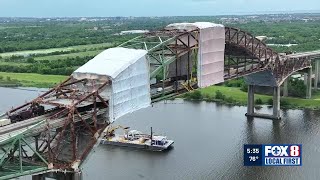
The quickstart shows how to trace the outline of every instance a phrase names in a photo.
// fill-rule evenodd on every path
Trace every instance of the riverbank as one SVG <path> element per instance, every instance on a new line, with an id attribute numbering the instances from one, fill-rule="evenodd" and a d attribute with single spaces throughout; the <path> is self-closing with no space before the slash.
<path id="1" fill-rule="evenodd" d="M 12 73 L 0 72 L 0 87 L 30 87 L 45 88 L 49 88 L 54 86 L 65 80 L 68 76 L 54 75 L 46 75 L 30 73 Z"/>
<path id="2" fill-rule="evenodd" d="M 210 87 L 193 91 L 185 94 L 181 96 L 183 98 L 187 100 L 199 100 L 219 102 L 227 104 L 238 105 L 243 105 L 243 106 L 247 105 L 247 93 L 240 90 L 241 89 L 236 87 L 216 86 L 210 86 Z M 320 91 L 313 93 L 312 99 L 306 99 L 290 97 L 281 97 L 281 107 L 289 109 L 320 109 Z M 264 105 L 272 105 L 272 96 L 267 95 L 255 94 L 255 106 Z"/>
<path id="3" fill-rule="evenodd" d="M 241 91 L 239 87 L 214 86 L 210 86 L 210 87 L 193 91 L 179 96 L 187 100 L 200 100 L 214 102 L 220 102 L 225 104 L 240 105 L 244 106 L 247 105 L 247 92 Z M 48 88 L 52 87 L 61 82 L 65 80 L 68 76 L 54 75 L 46 75 L 30 73 L 12 73 L 0 72 L 0 87 L 27 87 Z M 316 92 L 313 92 L 312 99 L 306 99 L 290 97 L 281 97 L 281 107 L 291 109 L 320 109 L 320 91 Z M 255 106 L 264 105 L 272 105 L 272 96 L 267 95 L 255 94 Z"/>
<path id="4" fill-rule="evenodd" d="M 319 172 L 314 172 L 313 167 L 319 162 L 320 156 L 319 152 L 320 146 L 318 142 L 319 137 L 320 119 L 318 112 L 304 110 L 284 111 L 281 121 L 256 120 L 252 122 L 245 117 L 246 107 L 217 105 L 217 103 L 169 101 L 165 103 L 156 103 L 151 107 L 134 112 L 128 116 L 124 116 L 116 121 L 114 125 L 123 125 L 146 132 L 150 131 L 150 126 L 158 134 L 166 136 L 175 140 L 174 148 L 170 151 L 161 153 L 154 153 L 147 151 L 141 151 L 118 147 L 100 145 L 95 149 L 81 168 L 83 179 L 95 180 L 110 179 L 125 180 L 132 179 L 136 180 L 159 179 L 195 179 L 199 180 L 216 179 L 244 179 L 249 180 L 274 178 L 281 179 L 286 176 L 291 177 L 295 176 L 307 179 L 317 179 Z M 258 169 L 243 167 L 243 158 L 237 158 L 243 156 L 243 144 L 255 144 L 258 143 L 280 144 L 285 143 L 300 143 L 304 145 L 303 164 L 304 169 L 298 168 L 293 171 L 289 168 L 271 168 L 252 177 Z M 0 88 L 1 97 L 0 106 L 0 112 L 8 110 L 38 96 L 39 92 L 14 89 Z M 255 111 L 257 112 L 272 114 L 272 109 L 265 107 Z M 196 142 L 197 146 L 190 146 L 190 142 Z M 125 164 L 126 171 L 122 172 Z M 26 180 L 31 180 L 31 178 L 22 178 Z"/>

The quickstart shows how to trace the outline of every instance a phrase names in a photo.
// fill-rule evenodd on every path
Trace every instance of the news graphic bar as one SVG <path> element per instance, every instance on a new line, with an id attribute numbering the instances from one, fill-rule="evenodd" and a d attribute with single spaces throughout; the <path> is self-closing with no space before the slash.
<path id="1" fill-rule="evenodd" d="M 245 144 L 244 147 L 244 166 L 301 166 L 302 164 L 302 159 L 301 161 L 302 153 L 302 145 L 300 144 Z"/>

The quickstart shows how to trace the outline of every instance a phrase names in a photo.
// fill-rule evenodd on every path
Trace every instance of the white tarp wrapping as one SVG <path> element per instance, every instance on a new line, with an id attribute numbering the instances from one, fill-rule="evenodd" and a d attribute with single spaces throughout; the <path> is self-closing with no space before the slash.
<path id="1" fill-rule="evenodd" d="M 206 22 L 198 22 L 194 23 L 178 23 L 169 25 L 165 28 L 168 30 L 176 29 L 193 30 L 199 28 L 200 32 L 199 42 L 198 61 L 198 72 L 197 70 L 198 86 L 201 88 L 220 83 L 224 81 L 224 62 L 225 40 L 225 29 L 223 25 Z"/>
<path id="2" fill-rule="evenodd" d="M 150 79 L 149 64 L 146 58 L 147 51 L 123 48 L 112 48 L 102 52 L 77 70 L 72 74 L 74 78 L 79 79 L 87 78 L 100 80 L 103 79 L 111 79 L 112 83 L 111 87 L 107 87 L 101 94 L 103 94 L 105 98 L 109 98 L 109 120 L 112 122 L 124 115 L 138 110 L 150 106 L 151 102 L 150 93 Z"/>
<path id="3" fill-rule="evenodd" d="M 166 30 L 185 30 L 190 31 L 195 30 L 199 28 L 196 24 L 197 23 L 172 23 L 174 24 L 170 24 L 165 27 Z"/>
<path id="4" fill-rule="evenodd" d="M 200 72 L 198 70 L 198 86 L 202 88 L 205 87 L 223 82 L 224 82 L 224 62 L 225 40 L 225 29 L 223 25 L 221 25 L 210 23 L 202 23 L 197 24 L 200 29 L 200 31 L 199 44 L 200 42 L 198 54 L 200 62 L 198 64 Z"/>

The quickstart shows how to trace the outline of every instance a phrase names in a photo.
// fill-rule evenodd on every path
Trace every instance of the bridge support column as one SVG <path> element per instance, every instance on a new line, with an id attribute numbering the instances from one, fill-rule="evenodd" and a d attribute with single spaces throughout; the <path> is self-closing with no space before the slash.
<path id="1" fill-rule="evenodd" d="M 247 110 L 247 114 L 245 115 L 252 116 L 254 115 L 254 85 L 249 85 L 248 88 L 248 101 Z"/>
<path id="2" fill-rule="evenodd" d="M 49 172 L 49 173 L 34 175 L 32 176 L 32 180 L 45 180 L 47 178 L 59 180 L 82 180 L 82 176 L 81 172 L 76 172 L 72 173 L 68 172 L 68 173 L 59 172 L 55 173 L 53 172 Z"/>
<path id="3" fill-rule="evenodd" d="M 288 96 L 288 79 L 290 78 L 288 78 L 284 81 L 283 86 L 283 96 L 286 97 Z"/>
<path id="4" fill-rule="evenodd" d="M 280 112 L 280 87 L 274 87 L 273 104 L 273 114 L 267 114 L 255 113 L 254 110 L 254 102 L 255 104 L 254 97 L 254 90 L 255 86 L 253 85 L 249 85 L 248 88 L 248 100 L 247 111 L 246 116 L 251 117 L 255 117 L 269 119 L 274 119 L 278 120 L 281 119 Z"/>
<path id="5" fill-rule="evenodd" d="M 280 116 L 280 87 L 274 87 L 273 102 L 273 115 L 274 119 L 278 119 L 282 118 Z"/>
<path id="6" fill-rule="evenodd" d="M 43 174 L 38 174 L 40 175 L 34 175 L 32 176 L 32 180 L 44 180 L 45 178 Z"/>
<path id="7" fill-rule="evenodd" d="M 307 85 L 308 83 L 308 73 L 304 73 L 304 84 Z"/>
<path id="8" fill-rule="evenodd" d="M 320 59 L 317 59 L 316 61 L 316 65 L 318 69 L 318 73 L 317 71 L 318 75 L 318 83 L 320 83 Z"/>
<path id="9" fill-rule="evenodd" d="M 312 93 L 312 68 L 310 68 L 308 69 L 307 78 L 307 92 L 306 99 L 311 99 Z"/>
<path id="10" fill-rule="evenodd" d="M 319 68 L 320 64 L 319 60 L 316 60 L 315 63 L 315 74 L 314 85 L 314 89 L 317 90 L 318 89 L 319 77 Z"/>
<path id="11" fill-rule="evenodd" d="M 81 172 L 76 172 L 75 174 L 74 172 L 73 179 L 74 180 L 82 180 L 82 176 Z"/>

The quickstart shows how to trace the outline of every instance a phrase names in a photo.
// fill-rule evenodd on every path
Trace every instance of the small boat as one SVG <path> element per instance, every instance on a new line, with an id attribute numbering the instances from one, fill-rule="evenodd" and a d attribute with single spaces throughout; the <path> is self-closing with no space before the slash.
<path id="1" fill-rule="evenodd" d="M 169 149 L 173 144 L 175 142 L 172 140 L 168 140 L 166 136 L 154 135 L 153 136 L 152 129 L 151 127 L 151 134 L 145 134 L 139 131 L 135 130 L 129 130 L 129 127 L 117 126 L 114 127 L 110 125 L 105 130 L 103 134 L 105 134 L 104 135 L 101 141 L 101 144 L 112 145 L 116 146 L 129 147 L 154 151 L 161 151 Z M 124 130 L 124 134 L 120 135 L 121 134 L 115 134 L 115 130 L 117 130 L 118 129 L 122 129 Z"/>

